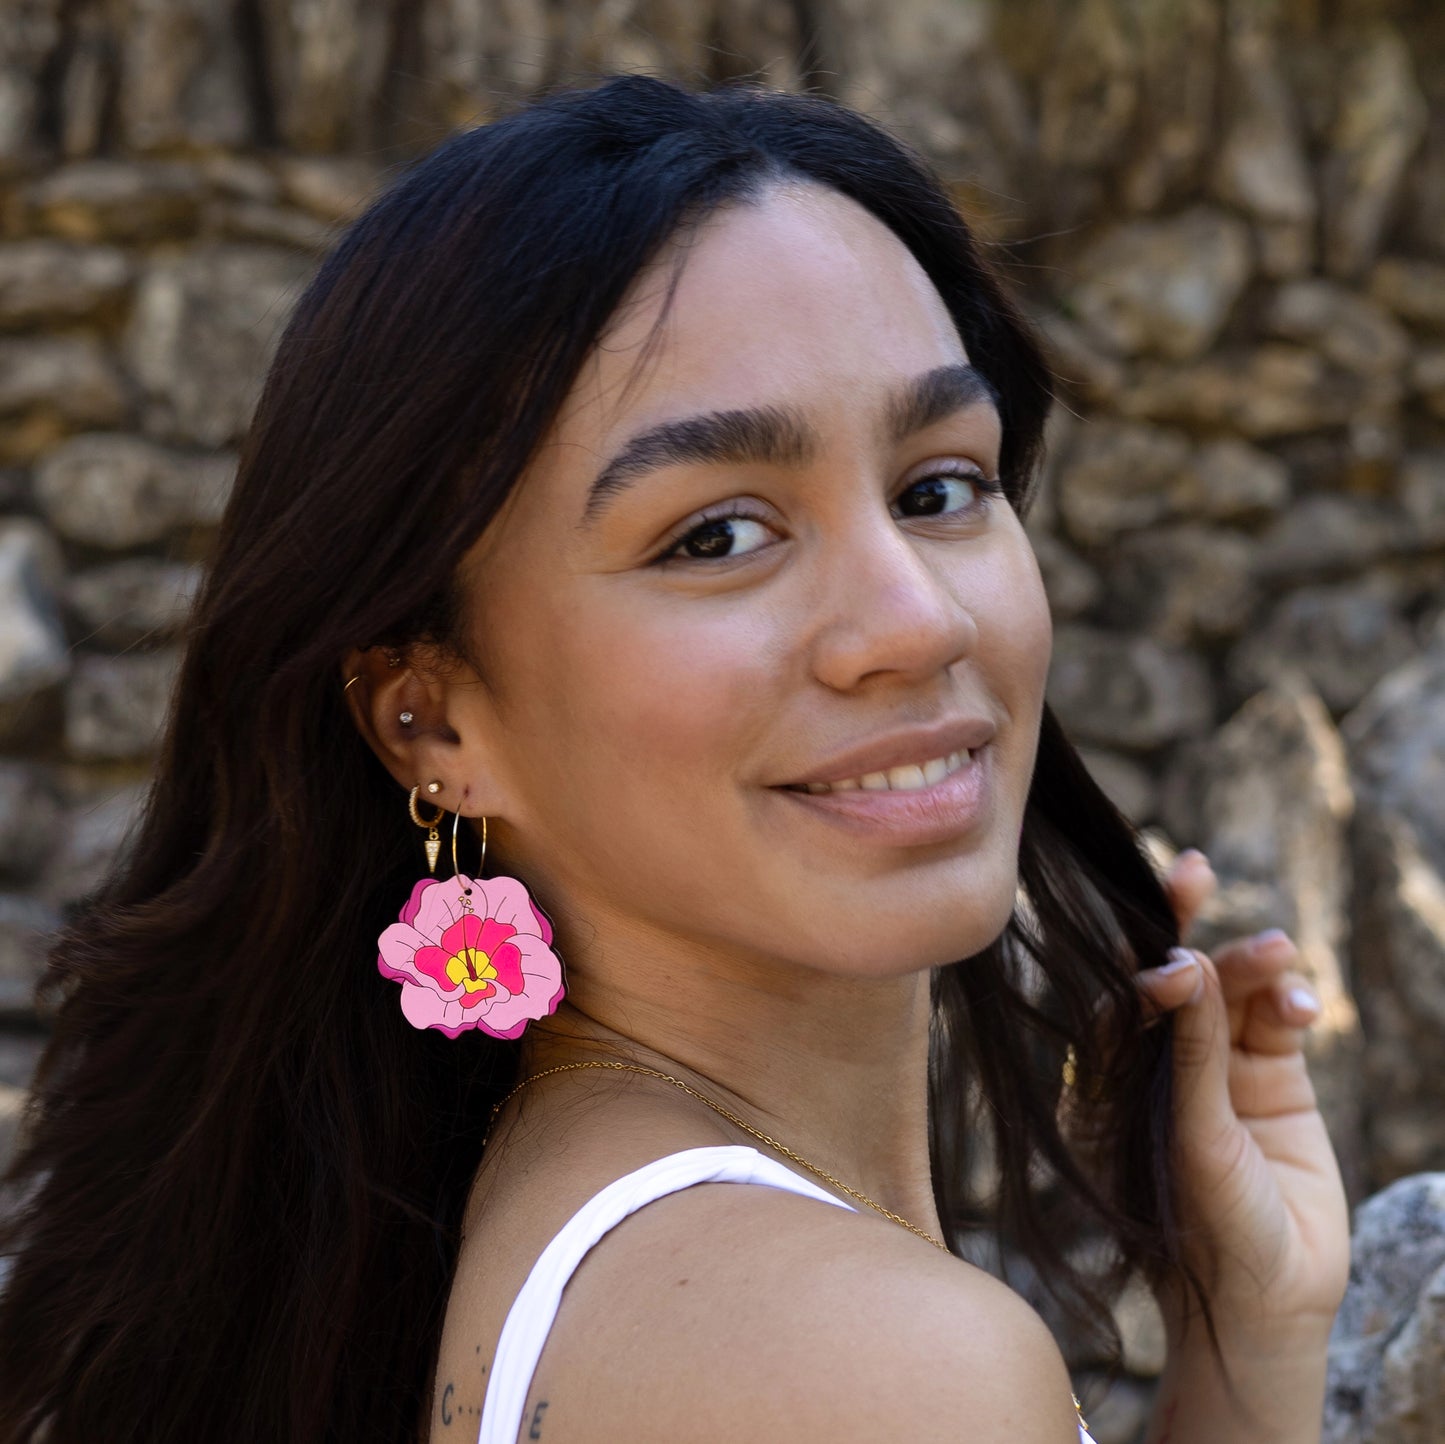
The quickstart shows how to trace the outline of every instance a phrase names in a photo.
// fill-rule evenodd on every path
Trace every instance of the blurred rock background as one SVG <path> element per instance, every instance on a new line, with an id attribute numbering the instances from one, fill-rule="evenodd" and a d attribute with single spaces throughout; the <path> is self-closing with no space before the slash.
<path id="1" fill-rule="evenodd" d="M 1357 1260 L 1390 1259 L 1409 1238 L 1409 1266 L 1362 1267 L 1338 1331 L 1327 1438 L 1418 1443 L 1445 1439 L 1445 358 L 1445 9 L 1435 0 L 354 0 L 2 0 L 0 15 L 0 1112 L 10 1132 L 46 1026 L 32 1002 L 46 935 L 103 873 L 137 811 L 192 595 L 274 336 L 334 232 L 409 155 L 541 88 L 607 70 L 641 69 L 704 84 L 743 76 L 829 93 L 876 116 L 933 158 L 1049 340 L 1062 393 L 1043 490 L 1029 524 L 1057 619 L 1050 699 L 1099 779 L 1165 858 L 1200 845 L 1225 883 L 1198 943 L 1278 923 L 1298 940 L 1327 1010 L 1310 1043 L 1324 1104 L 1355 1202 L 1386 1188 L 1360 1213 Z M 1137 1438 L 1163 1355 L 1147 1298 L 1122 1299 L 1129 1373 L 1110 1387 L 1073 1356 L 1100 1444 Z"/>

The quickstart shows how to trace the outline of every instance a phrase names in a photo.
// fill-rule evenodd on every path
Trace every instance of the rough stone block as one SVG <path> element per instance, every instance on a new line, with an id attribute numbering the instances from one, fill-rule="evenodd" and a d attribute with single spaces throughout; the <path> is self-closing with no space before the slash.
<path id="1" fill-rule="evenodd" d="M 1155 354 L 1179 361 L 1201 355 L 1217 337 L 1251 274 L 1251 250 L 1247 228 L 1235 218 L 1202 207 L 1165 220 L 1128 222 L 1108 229 L 1078 256 L 1078 279 L 1068 295 L 1071 309 L 1101 341 L 1121 354 Z"/>
<path id="2" fill-rule="evenodd" d="M 35 472 L 36 501 L 54 528 L 69 540 L 107 549 L 124 549 L 150 544 L 187 525 L 214 526 L 224 505 L 236 467 L 233 456 L 203 456 L 178 452 L 123 433 L 92 433 L 70 439 L 47 455 Z"/>
<path id="3" fill-rule="evenodd" d="M 310 260 L 290 252 L 256 246 L 216 245 L 154 260 L 142 276 L 125 342 L 126 361 L 149 399 L 148 429 L 164 439 L 217 447 L 234 442 L 247 427 L 270 359 L 290 309 L 314 266 Z"/>
<path id="4" fill-rule="evenodd" d="M 1046 697 L 1073 739 L 1131 751 L 1156 747 L 1177 738 L 1200 734 L 1210 723 L 1213 707 L 1207 670 L 1201 658 L 1190 652 L 1166 648 L 1151 639 L 1069 623 L 1056 629 Z"/>
<path id="5" fill-rule="evenodd" d="M 46 241 L 20 241 L 0 244 L 0 329 L 18 329 L 41 323 L 65 324 L 94 317 L 113 307 L 128 291 L 133 269 L 126 253 L 109 246 L 82 246 Z"/>
<path id="6" fill-rule="evenodd" d="M 144 757 L 155 749 L 165 719 L 179 658 L 174 650 L 149 653 L 130 653 L 118 656 L 78 656 L 66 693 L 65 743 L 69 755 L 78 760 L 126 759 Z"/>

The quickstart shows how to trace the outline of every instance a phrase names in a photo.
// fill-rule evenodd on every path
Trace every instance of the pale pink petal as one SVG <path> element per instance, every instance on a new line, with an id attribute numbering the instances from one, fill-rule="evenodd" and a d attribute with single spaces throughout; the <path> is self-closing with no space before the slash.
<path id="1" fill-rule="evenodd" d="M 418 1028 L 437 1028 L 454 1038 L 466 1027 L 475 1025 L 464 1019 L 460 1005 L 453 1001 L 442 999 L 430 988 L 404 984 L 401 990 L 401 1009 L 408 1022 Z"/>
<path id="2" fill-rule="evenodd" d="M 438 943 L 446 929 L 464 913 L 461 903 L 464 888 L 473 885 L 464 875 L 441 880 L 422 892 L 419 909 L 412 925 L 431 942 Z"/>
<path id="3" fill-rule="evenodd" d="M 430 940 L 418 933 L 415 928 L 403 923 L 390 924 L 378 938 L 379 955 L 378 966 L 384 976 L 410 979 L 420 983 L 424 982 L 423 975 L 416 969 L 415 956 L 418 949 L 428 944 Z"/>
<path id="4" fill-rule="evenodd" d="M 477 913 L 513 927 L 519 932 L 540 936 L 538 918 L 531 905 L 530 898 L 524 884 L 514 878 L 498 876 L 471 883 L 474 888 L 473 903 Z"/>
<path id="5" fill-rule="evenodd" d="M 553 929 L 550 920 L 538 906 L 535 900 L 529 897 L 529 904 L 536 920 L 539 932 L 544 942 L 550 946 L 553 942 Z"/>
<path id="6" fill-rule="evenodd" d="M 561 960 L 539 938 L 519 933 L 511 941 L 521 955 L 525 990 L 498 1000 L 487 1012 L 479 1025 L 494 1036 L 510 1039 L 520 1035 L 529 1022 L 554 1013 L 564 994 Z"/>

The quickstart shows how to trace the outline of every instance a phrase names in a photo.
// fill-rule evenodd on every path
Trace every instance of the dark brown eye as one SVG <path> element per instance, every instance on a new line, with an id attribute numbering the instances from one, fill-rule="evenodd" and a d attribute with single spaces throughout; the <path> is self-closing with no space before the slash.
<path id="1" fill-rule="evenodd" d="M 895 505 L 902 516 L 924 517 L 987 509 L 990 495 L 1002 493 L 1002 484 L 977 473 L 940 473 L 920 480 L 904 490 Z"/>
<path id="2" fill-rule="evenodd" d="M 734 515 L 713 518 L 700 523 L 679 540 L 661 560 L 721 560 L 747 554 L 767 544 L 770 529 L 762 523 L 746 516 Z"/>

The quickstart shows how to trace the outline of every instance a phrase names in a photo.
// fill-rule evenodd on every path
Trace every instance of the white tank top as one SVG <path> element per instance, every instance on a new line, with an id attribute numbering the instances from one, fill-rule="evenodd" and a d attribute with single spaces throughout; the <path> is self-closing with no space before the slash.
<path id="1" fill-rule="evenodd" d="M 722 1145 L 687 1149 L 650 1162 L 606 1186 L 578 1209 L 542 1252 L 509 1311 L 499 1339 L 483 1405 L 478 1444 L 516 1444 L 536 1366 L 560 1304 L 565 1285 L 587 1252 L 622 1219 L 660 1196 L 703 1182 L 753 1183 L 802 1194 L 850 1211 L 856 1210 L 805 1177 L 748 1145 Z M 1081 1444 L 1095 1443 L 1080 1425 Z"/>

